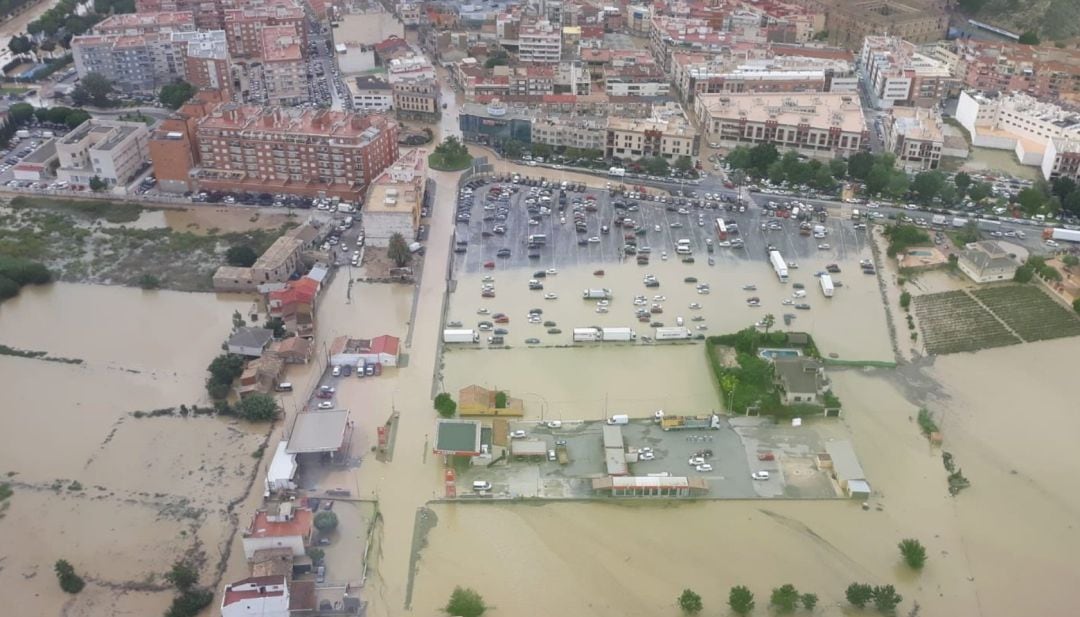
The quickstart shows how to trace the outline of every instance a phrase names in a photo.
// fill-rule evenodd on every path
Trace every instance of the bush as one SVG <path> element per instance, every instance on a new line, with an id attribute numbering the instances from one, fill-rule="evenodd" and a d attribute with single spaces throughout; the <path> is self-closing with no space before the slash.
<path id="1" fill-rule="evenodd" d="M 919 541 L 915 539 L 908 538 L 901 541 L 898 545 L 898 547 L 906 564 L 913 569 L 917 570 L 922 569 L 925 564 L 927 557 L 926 551 Z"/>
<path id="2" fill-rule="evenodd" d="M 480 617 L 486 610 L 486 606 L 481 596 L 474 590 L 468 588 L 456 587 L 455 588 L 444 610 L 452 617 Z"/>
<path id="3" fill-rule="evenodd" d="M 326 533 L 332 531 L 338 527 L 338 516 L 332 511 L 328 511 L 324 510 L 317 513 L 314 518 L 314 526 L 321 532 Z"/>
<path id="4" fill-rule="evenodd" d="M 703 609 L 703 603 L 700 595 L 690 589 L 685 589 L 678 599 L 678 603 L 682 611 L 686 614 L 695 615 Z"/>
<path id="5" fill-rule="evenodd" d="M 753 594 L 747 587 L 739 585 L 731 588 L 729 595 L 728 604 L 732 611 L 740 615 L 745 615 L 753 610 L 755 603 Z"/>
<path id="6" fill-rule="evenodd" d="M 506 408 L 508 397 L 507 393 L 503 391 L 497 391 L 495 395 L 495 408 L 500 409 Z"/>
<path id="7" fill-rule="evenodd" d="M 250 267 L 257 261 L 258 255 L 252 247 L 245 245 L 237 245 L 229 248 L 226 253 L 226 261 L 230 266 L 239 267 Z"/>
<path id="8" fill-rule="evenodd" d="M 1080 314 L 1080 298 L 1074 300 L 1072 305 L 1076 313 Z"/>
<path id="9" fill-rule="evenodd" d="M 238 405 L 237 414 L 242 418 L 248 421 L 255 422 L 265 422 L 275 420 L 278 416 L 280 409 L 275 398 L 268 394 L 258 393 L 254 393 L 242 399 Z"/>
<path id="10" fill-rule="evenodd" d="M 868 584 L 852 583 L 847 588 L 845 592 L 845 597 L 849 603 L 858 608 L 863 608 L 873 599 L 874 591 L 872 587 Z"/>
<path id="11" fill-rule="evenodd" d="M 818 602 L 818 595 L 811 593 L 802 594 L 801 599 L 803 605 L 805 609 L 809 611 L 813 611 L 816 606 Z"/>
<path id="12" fill-rule="evenodd" d="M 929 411 L 925 408 L 921 408 L 918 413 L 917 421 L 924 435 L 929 436 L 931 433 L 938 432 L 939 428 L 934 421 Z"/>
<path id="13" fill-rule="evenodd" d="M 175 563 L 172 568 L 164 577 L 167 581 L 176 587 L 179 591 L 186 591 L 193 587 L 198 581 L 199 573 L 192 564 L 185 560 L 182 560 Z"/>
<path id="14" fill-rule="evenodd" d="M 153 290 L 161 288 L 161 281 L 159 277 L 151 274 L 143 274 L 138 280 L 138 286 L 145 290 Z"/>
<path id="15" fill-rule="evenodd" d="M 773 589 L 770 598 L 770 605 L 779 613 L 790 613 L 794 611 L 801 596 L 793 585 L 789 584 L 784 585 Z"/>
<path id="16" fill-rule="evenodd" d="M 213 601 L 213 594 L 210 590 L 201 588 L 193 588 L 185 591 L 175 598 L 170 607 L 165 613 L 165 617 L 194 617 L 197 615 Z"/>
<path id="17" fill-rule="evenodd" d="M 906 311 L 909 310 L 910 305 L 911 301 L 911 294 L 905 291 L 901 293 L 899 302 L 901 307 Z"/>
<path id="18" fill-rule="evenodd" d="M 434 404 L 435 409 L 443 418 L 450 418 L 454 416 L 456 412 L 456 403 L 448 393 L 440 393 L 435 397 Z"/>
<path id="19" fill-rule="evenodd" d="M 875 608 L 880 612 L 886 614 L 892 614 L 895 610 L 896 606 L 902 601 L 902 597 L 896 591 L 893 585 L 886 585 L 882 586 L 875 586 L 873 589 L 873 597 Z"/>
<path id="20" fill-rule="evenodd" d="M 322 549 L 314 547 L 307 549 L 307 555 L 312 559 L 313 563 L 317 565 L 324 559 L 325 553 Z"/>
<path id="21" fill-rule="evenodd" d="M 910 247 L 930 243 L 930 238 L 928 234 L 914 225 L 900 224 L 888 225 L 884 230 L 884 234 L 889 241 L 887 253 L 889 257 L 894 257 L 898 254 L 905 251 Z"/>
<path id="22" fill-rule="evenodd" d="M 54 565 L 54 570 L 58 577 L 59 584 L 62 590 L 71 594 L 77 594 L 85 587 L 85 583 L 83 579 L 76 574 L 73 567 L 65 560 L 60 559 Z"/>

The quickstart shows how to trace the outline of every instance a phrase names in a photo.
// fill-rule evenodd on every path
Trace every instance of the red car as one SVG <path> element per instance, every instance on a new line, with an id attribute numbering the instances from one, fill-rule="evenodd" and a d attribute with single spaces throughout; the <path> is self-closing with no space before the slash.
<path id="1" fill-rule="evenodd" d="M 487 269 L 494 269 L 495 267 L 495 262 L 493 261 L 486 261 L 488 262 L 484 262 L 483 267 Z"/>

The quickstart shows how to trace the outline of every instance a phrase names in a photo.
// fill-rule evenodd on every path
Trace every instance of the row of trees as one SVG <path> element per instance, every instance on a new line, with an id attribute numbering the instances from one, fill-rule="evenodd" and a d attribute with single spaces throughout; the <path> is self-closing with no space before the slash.
<path id="1" fill-rule="evenodd" d="M 46 266 L 41 263 L 21 258 L 0 255 L 0 301 L 16 296 L 23 286 L 47 284 L 52 280 L 52 275 Z"/>
<path id="2" fill-rule="evenodd" d="M 12 111 L 19 107 L 21 116 L 28 110 L 39 123 L 48 123 L 67 126 L 69 128 L 74 128 L 91 118 L 90 114 L 84 110 L 62 106 L 34 108 L 30 105 L 25 103 L 20 103 L 12 106 Z"/>
<path id="3" fill-rule="evenodd" d="M 844 178 L 848 171 L 847 165 L 843 159 L 835 159 L 826 164 L 816 159 L 804 160 L 796 151 L 789 151 L 781 155 L 773 143 L 764 143 L 751 147 L 739 146 L 726 156 L 727 163 L 734 169 L 756 178 L 767 178 L 771 182 L 778 184 L 784 182 L 795 185 L 807 185 L 822 191 L 834 189 L 838 179 Z"/>
<path id="4" fill-rule="evenodd" d="M 76 87 L 71 92 L 71 99 L 78 106 L 92 105 L 98 107 L 109 107 L 115 105 L 116 101 L 113 97 L 115 90 L 111 81 L 101 73 L 91 72 L 83 76 Z"/>

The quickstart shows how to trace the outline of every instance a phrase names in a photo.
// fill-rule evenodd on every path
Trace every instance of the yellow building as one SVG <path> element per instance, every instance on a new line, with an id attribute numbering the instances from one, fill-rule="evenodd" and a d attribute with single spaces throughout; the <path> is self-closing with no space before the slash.
<path id="1" fill-rule="evenodd" d="M 522 399 L 507 396 L 506 406 L 502 408 L 496 408 L 496 396 L 499 390 L 490 390 L 477 385 L 471 385 L 463 388 L 459 391 L 458 402 L 458 413 L 462 416 L 509 416 L 520 417 L 524 415 L 524 407 Z"/>

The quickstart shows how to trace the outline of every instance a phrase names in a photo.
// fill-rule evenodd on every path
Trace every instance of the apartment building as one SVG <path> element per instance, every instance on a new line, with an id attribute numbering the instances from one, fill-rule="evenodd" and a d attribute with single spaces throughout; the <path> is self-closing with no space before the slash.
<path id="1" fill-rule="evenodd" d="M 295 105 L 308 101 L 308 85 L 306 75 L 307 68 L 302 49 L 302 37 L 298 36 L 295 26 L 291 25 L 266 26 L 261 30 L 262 48 L 260 55 L 262 60 L 261 71 L 268 102 L 272 105 Z"/>
<path id="2" fill-rule="evenodd" d="M 410 52 L 408 55 L 392 59 L 386 64 L 389 82 L 392 86 L 395 82 L 417 79 L 436 79 L 435 67 L 424 57 Z"/>
<path id="3" fill-rule="evenodd" d="M 655 65 L 655 64 L 640 66 L 627 66 L 620 68 L 609 68 L 604 74 L 605 93 L 611 96 L 638 96 L 665 97 L 670 94 L 671 86 L 670 78 Z"/>
<path id="4" fill-rule="evenodd" d="M 193 16 L 197 29 L 218 30 L 223 28 L 223 11 L 227 8 L 234 8 L 236 0 L 135 0 L 135 15 L 166 12 L 190 12 Z"/>
<path id="5" fill-rule="evenodd" d="M 540 143 L 549 145 L 553 147 L 560 147 L 595 150 L 604 150 L 606 145 L 607 127 L 607 119 L 586 116 L 564 115 L 540 115 L 531 118 L 531 143 Z"/>
<path id="6" fill-rule="evenodd" d="M 1042 47 L 992 41 L 981 41 L 973 39 L 958 39 L 939 46 L 947 48 L 938 53 L 950 53 L 956 57 L 957 75 L 966 87 L 973 90 L 1010 92 L 1021 92 L 1038 98 L 1070 101 L 1080 104 L 1080 50 L 1048 46 Z"/>
<path id="7" fill-rule="evenodd" d="M 774 142 L 779 149 L 794 149 L 809 156 L 824 158 L 849 155 L 868 147 L 869 134 L 858 95 L 842 93 L 793 93 L 774 94 L 757 93 L 753 94 L 723 94 L 698 96 L 695 104 L 695 112 L 709 142 L 718 142 L 727 147 Z"/>
<path id="8" fill-rule="evenodd" d="M 699 137 L 697 132 L 689 122 L 680 114 L 670 114 L 665 117 L 657 117 L 637 119 L 612 117 L 608 118 L 605 139 L 605 154 L 607 158 L 615 158 L 625 160 L 635 160 L 647 157 L 660 157 L 671 160 L 684 156 L 696 156 L 700 149 Z"/>
<path id="9" fill-rule="evenodd" d="M 697 54 L 674 54 L 672 68 L 673 79 L 681 97 L 690 105 L 695 97 L 704 94 L 720 94 L 800 92 L 858 93 L 858 79 L 851 61 L 829 57 L 776 56 L 743 60 L 708 60 Z"/>
<path id="10" fill-rule="evenodd" d="M 74 37 L 71 43 L 75 67 L 80 77 L 92 72 L 101 74 L 108 78 L 118 90 L 130 93 L 136 92 L 153 93 L 162 86 L 184 77 L 184 58 L 172 41 L 169 32 L 125 35 L 85 35 Z"/>
<path id="11" fill-rule="evenodd" d="M 394 108 L 394 98 L 392 86 L 386 81 L 380 77 L 374 76 L 361 76 L 348 80 L 346 84 L 353 102 L 353 109 L 359 111 L 386 111 Z"/>
<path id="12" fill-rule="evenodd" d="M 943 0 L 791 0 L 796 4 L 825 12 L 828 43 L 858 50 L 867 36 L 882 35 L 896 36 L 917 44 L 928 43 L 944 38 L 948 27 L 947 1 Z"/>
<path id="13" fill-rule="evenodd" d="M 236 59 L 260 59 L 265 48 L 262 32 L 266 28 L 283 26 L 292 28 L 302 50 L 307 48 L 304 10 L 292 0 L 272 0 L 263 4 L 228 9 L 223 12 L 223 29 L 225 30 L 230 54 Z"/>
<path id="14" fill-rule="evenodd" d="M 1040 101 L 1029 95 L 1021 93 L 1004 94 L 993 92 L 983 93 L 965 91 L 959 97 L 955 117 L 969 132 L 973 146 L 1009 150 L 1013 151 L 1021 164 L 1037 166 L 1049 175 L 1054 170 L 1056 155 L 1049 153 L 1053 140 L 1080 140 L 1080 113 L 1073 109 L 1048 102 Z"/>
<path id="15" fill-rule="evenodd" d="M 397 160 L 372 182 L 363 207 L 363 220 L 366 245 L 377 247 L 387 247 L 392 235 L 399 232 L 409 243 L 416 237 L 426 190 L 427 151 L 423 149 L 413 149 Z"/>
<path id="16" fill-rule="evenodd" d="M 867 93 L 876 108 L 885 109 L 898 105 L 927 107 L 936 105 L 960 84 L 946 63 L 919 52 L 913 43 L 896 37 L 868 36 L 864 41 L 860 55 L 860 63 Z"/>
<path id="17" fill-rule="evenodd" d="M 176 32 L 171 34 L 172 43 L 182 50 L 184 58 L 184 80 L 199 89 L 225 91 L 224 98 L 231 98 L 233 87 L 230 69 L 231 63 L 225 34 L 223 30 L 214 31 Z"/>
<path id="18" fill-rule="evenodd" d="M 1048 142 L 1044 158 L 1040 167 L 1044 178 L 1049 181 L 1059 178 L 1068 178 L 1080 183 L 1080 138 L 1054 138 Z"/>
<path id="19" fill-rule="evenodd" d="M 117 14 L 104 19 L 93 27 L 93 33 L 100 35 L 132 35 L 165 32 L 188 32 L 196 30 L 194 16 L 191 11 L 175 11 L 169 12 Z"/>
<path id="20" fill-rule="evenodd" d="M 663 15 L 653 15 L 650 20 L 651 25 L 650 36 L 650 48 L 657 62 L 665 72 L 670 72 L 672 55 L 677 52 L 694 52 L 712 55 L 727 55 L 739 39 L 749 43 L 754 42 L 753 37 L 738 37 L 730 32 L 722 32 L 715 29 L 706 20 L 674 17 Z M 760 38 L 755 41 L 763 45 L 766 39 Z"/>
<path id="21" fill-rule="evenodd" d="M 884 117 L 885 148 L 896 155 L 896 164 L 907 171 L 916 172 L 937 169 L 939 165 L 944 141 L 940 111 L 936 108 L 895 107 Z"/>
<path id="22" fill-rule="evenodd" d="M 96 177 L 112 186 L 128 184 L 137 172 L 150 157 L 149 146 L 149 131 L 144 123 L 91 119 L 56 141 L 56 151 L 59 159 L 58 178 L 72 185 L 89 186 L 91 179 Z"/>
<path id="23" fill-rule="evenodd" d="M 308 110 L 197 101 L 182 108 L 181 114 L 190 130 L 155 134 L 154 163 L 158 177 L 179 178 L 189 176 L 193 184 L 207 190 L 270 192 L 311 196 L 328 195 L 355 202 L 371 181 L 398 157 L 397 123 L 383 114 L 366 115 L 326 110 Z M 185 163 L 176 151 L 186 146 L 191 150 L 194 169 L 174 168 Z"/>
<path id="24" fill-rule="evenodd" d="M 440 95 L 441 90 L 437 80 L 424 77 L 411 78 L 399 80 L 392 84 L 393 105 L 400 117 L 404 117 L 432 121 L 439 117 L 441 104 Z"/>
<path id="25" fill-rule="evenodd" d="M 557 63 L 561 61 L 562 45 L 562 29 L 548 21 L 541 20 L 531 24 L 524 24 L 520 26 L 518 34 L 518 57 L 521 62 L 550 63 Z"/>

